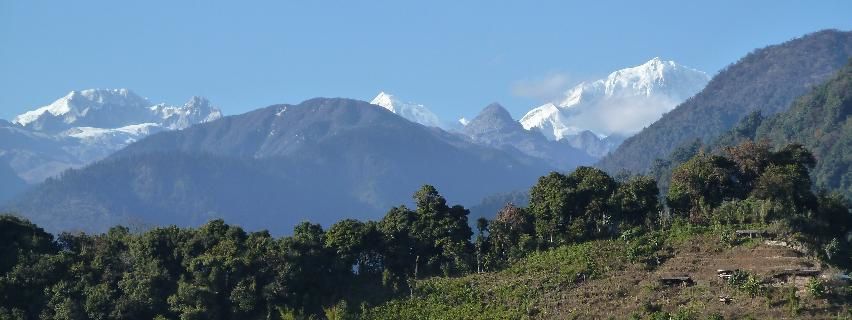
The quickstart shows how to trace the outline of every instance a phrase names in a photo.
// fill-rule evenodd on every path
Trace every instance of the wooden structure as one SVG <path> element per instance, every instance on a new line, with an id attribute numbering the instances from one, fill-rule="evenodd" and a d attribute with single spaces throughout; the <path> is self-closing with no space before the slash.
<path id="1" fill-rule="evenodd" d="M 809 280 L 820 275 L 821 270 L 812 268 L 806 268 L 802 269 L 785 269 L 781 271 L 775 273 L 772 278 L 783 283 L 790 283 L 799 286 L 804 286 L 807 282 Z"/>
<path id="2" fill-rule="evenodd" d="M 774 246 L 787 247 L 789 246 L 788 242 L 784 241 L 770 240 L 766 240 L 764 243 L 767 245 Z"/>
<path id="3" fill-rule="evenodd" d="M 814 277 L 819 275 L 821 271 L 819 269 L 811 268 L 804 268 L 802 269 L 785 269 L 776 273 L 772 276 L 777 278 L 782 277 L 796 276 L 803 277 Z"/>
<path id="4" fill-rule="evenodd" d="M 664 277 L 659 280 L 662 285 L 669 286 L 679 286 L 684 287 L 693 285 L 694 281 L 688 276 L 676 276 L 672 277 Z"/>
<path id="5" fill-rule="evenodd" d="M 735 233 L 737 237 L 747 237 L 749 238 L 762 237 L 766 235 L 766 232 L 759 230 L 750 229 L 748 230 L 736 230 Z"/>
<path id="6" fill-rule="evenodd" d="M 733 275 L 735 271 L 736 270 L 722 269 L 717 269 L 717 276 L 721 279 L 726 281 L 730 279 Z"/>

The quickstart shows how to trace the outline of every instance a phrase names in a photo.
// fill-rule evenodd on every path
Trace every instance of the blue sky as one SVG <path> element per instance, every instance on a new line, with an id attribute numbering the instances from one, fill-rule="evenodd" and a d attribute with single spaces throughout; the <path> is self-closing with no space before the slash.
<path id="1" fill-rule="evenodd" d="M 154 102 L 183 103 L 194 94 L 208 97 L 230 115 L 277 103 L 295 103 L 318 96 L 370 99 L 382 89 L 402 99 L 424 103 L 445 120 L 474 115 L 489 102 L 500 101 L 516 118 L 542 101 L 544 95 L 627 66 L 637 65 L 657 55 L 713 74 L 754 49 L 825 28 L 852 30 L 852 1 L 708 1 L 701 5 L 694 1 L 590 1 L 580 2 L 558 1 L 362 1 L 24 1 L 0 0 L 0 118 L 10 119 L 19 113 L 48 103 L 70 91 L 91 88 L 129 88 Z"/>

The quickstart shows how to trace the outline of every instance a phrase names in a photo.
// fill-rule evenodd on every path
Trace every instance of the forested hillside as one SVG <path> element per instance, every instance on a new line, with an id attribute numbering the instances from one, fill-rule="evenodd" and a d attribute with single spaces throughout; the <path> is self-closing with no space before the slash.
<path id="1" fill-rule="evenodd" d="M 852 199 L 852 117 L 852 59 L 842 70 L 828 82 L 816 88 L 812 92 L 796 101 L 788 111 L 769 118 L 758 127 L 753 138 L 758 141 L 765 140 L 775 146 L 793 143 L 799 143 L 812 150 L 818 162 L 812 172 L 816 186 L 842 192 L 848 199 Z"/>
<path id="2" fill-rule="evenodd" d="M 506 205 L 493 220 L 477 219 L 474 239 L 465 207 L 450 204 L 434 187 L 425 184 L 413 196 L 414 207 L 394 206 L 378 221 L 341 220 L 327 228 L 306 221 L 296 226 L 291 236 L 275 238 L 265 231 L 250 232 L 216 219 L 198 228 L 158 227 L 140 233 L 118 226 L 103 234 L 62 233 L 55 237 L 26 220 L 12 216 L 0 216 L 0 318 L 193 319 L 395 319 L 400 317 L 424 319 L 563 318 L 621 317 L 698 319 L 700 314 L 716 317 L 789 317 L 820 318 L 849 316 L 851 293 L 836 269 L 852 266 L 849 238 L 852 224 L 849 202 L 840 197 L 811 192 L 809 170 L 815 165 L 812 154 L 797 144 L 771 150 L 749 142 L 729 149 L 727 157 L 700 153 L 675 169 L 666 202 L 670 210 L 662 210 L 655 181 L 642 175 L 619 182 L 600 170 L 584 166 L 568 174 L 554 173 L 541 177 L 531 189 L 528 207 Z M 810 268 L 820 275 L 802 283 L 777 280 L 784 268 Z M 734 229 L 756 229 L 783 244 L 775 250 L 756 239 L 738 237 Z M 683 286 L 669 286 L 659 280 L 687 273 L 695 277 Z M 718 280 L 714 268 L 737 268 L 728 280 Z M 614 301 L 630 301 L 618 307 L 606 307 Z M 728 299 L 728 304 L 715 303 L 716 295 Z"/>
<path id="3" fill-rule="evenodd" d="M 597 165 L 610 172 L 617 172 L 624 169 L 634 172 L 645 172 L 652 167 L 654 159 L 666 159 L 676 148 L 693 143 L 696 139 L 706 143 L 732 128 L 743 118 L 752 112 L 759 111 L 768 116 L 788 109 L 794 100 L 835 73 L 845 65 L 852 54 L 852 32 L 843 32 L 835 30 L 826 30 L 807 35 L 800 38 L 754 51 L 718 73 L 703 90 L 634 136 L 626 140 L 618 149 L 602 159 Z"/>
<path id="4" fill-rule="evenodd" d="M 698 141 L 677 149 L 666 160 L 658 159 L 655 163 L 651 173 L 661 182 L 661 189 L 667 189 L 667 182 L 673 168 L 701 150 L 718 154 L 724 153 L 726 148 L 748 141 L 752 141 L 766 148 L 771 146 L 778 147 L 793 143 L 801 144 L 812 151 L 817 161 L 811 173 L 816 187 L 838 192 L 844 195 L 848 199 L 852 199 L 852 125 L 850 118 L 852 112 L 852 61 L 824 83 L 814 88 L 807 94 L 796 100 L 787 111 L 766 118 L 758 111 L 746 116 L 732 129 L 706 145 Z"/>

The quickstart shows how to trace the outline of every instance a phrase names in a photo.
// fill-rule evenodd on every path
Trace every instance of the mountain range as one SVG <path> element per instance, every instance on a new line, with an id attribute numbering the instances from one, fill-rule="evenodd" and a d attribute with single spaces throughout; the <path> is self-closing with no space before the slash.
<path id="1" fill-rule="evenodd" d="M 221 111 L 210 106 L 206 98 L 194 97 L 183 106 L 173 106 L 162 104 L 151 105 L 147 100 L 126 89 L 90 89 L 81 91 L 74 91 L 50 104 L 22 114 L 17 116 L 12 122 L 22 127 L 36 131 L 54 133 L 65 131 L 74 128 L 93 128 L 106 129 L 145 125 L 161 127 L 165 129 L 183 129 L 193 124 L 215 120 L 221 117 Z"/>
<path id="2" fill-rule="evenodd" d="M 383 91 L 371 101 L 317 98 L 297 104 L 274 105 L 226 118 L 204 98 L 194 98 L 182 106 L 155 105 L 125 89 L 75 91 L 53 103 L 18 116 L 12 122 L 0 121 L 0 178 L 4 183 L 0 198 L 13 198 L 2 207 L 19 213 L 52 231 L 67 230 L 102 231 L 115 224 L 156 225 L 195 225 L 220 217 L 250 229 L 269 229 L 279 234 L 304 219 L 327 224 L 345 218 L 373 219 L 391 206 L 411 203 L 410 194 L 422 184 L 434 184 L 451 202 L 472 205 L 488 198 L 480 207 L 497 207 L 506 199 L 523 200 L 525 195 L 512 192 L 526 189 L 541 175 L 551 171 L 568 171 L 580 165 L 589 165 L 619 146 L 597 165 L 615 173 L 625 169 L 641 173 L 653 159 L 666 157 L 679 146 L 716 139 L 755 110 L 769 116 L 787 110 L 794 100 L 841 69 L 852 53 L 852 33 L 829 30 L 758 50 L 721 71 L 701 90 L 705 73 L 656 58 L 640 66 L 613 72 L 607 79 L 581 84 L 567 92 L 564 99 L 533 110 L 519 122 L 499 103 L 489 104 L 475 117 L 457 125 L 443 122 L 424 105 L 402 101 Z M 819 170 L 822 184 L 834 189 L 847 187 L 846 176 L 830 170 L 843 170 L 845 142 L 841 128 L 846 109 L 818 101 L 846 101 L 841 93 L 833 92 L 799 103 L 822 111 L 788 121 L 770 120 L 777 124 L 764 136 L 792 141 L 805 130 L 813 131 L 808 146 L 817 150 L 817 156 L 841 161 Z M 578 121 L 597 112 L 605 118 L 609 109 L 628 115 L 640 108 L 661 118 L 642 130 L 639 115 L 609 127 L 595 127 L 595 121 Z M 822 126 L 801 126 L 803 117 L 818 118 L 818 113 L 842 114 Z M 634 129 L 640 132 L 618 146 Z M 553 108 L 548 115 L 534 112 Z"/>
<path id="3" fill-rule="evenodd" d="M 461 136 L 408 121 L 379 106 L 356 100 L 316 98 L 294 105 L 276 105 L 175 131 L 162 132 L 143 139 L 90 166 L 64 172 L 58 179 L 50 179 L 11 202 L 9 208 L 52 230 L 67 229 L 101 231 L 114 224 L 160 225 L 164 224 L 195 225 L 218 216 L 250 228 L 264 228 L 280 233 L 305 219 L 328 224 L 344 217 L 375 218 L 390 206 L 410 202 L 410 195 L 422 184 L 433 184 L 456 203 L 475 203 L 490 194 L 529 187 L 539 175 L 553 169 L 546 162 L 525 155 L 478 145 Z"/>
<path id="4" fill-rule="evenodd" d="M 540 132 L 547 140 L 563 141 L 570 148 L 559 152 L 574 152 L 577 148 L 593 158 L 601 158 L 615 148 L 627 137 L 639 131 L 703 88 L 709 80 L 707 73 L 656 57 L 638 66 L 621 69 L 613 72 L 603 79 L 580 83 L 566 92 L 563 98 L 531 109 L 519 121 L 523 129 Z M 427 126 L 440 127 L 450 131 L 458 131 L 469 135 L 481 129 L 468 130 L 462 129 L 473 121 L 462 117 L 457 123 L 443 122 L 423 104 L 403 102 L 388 93 L 382 92 L 370 102 L 381 106 L 407 119 Z M 478 135 L 470 137 L 477 141 L 495 140 Z M 529 140 L 521 150 L 528 150 L 532 148 Z M 570 159 L 550 159 L 557 162 L 574 161 Z M 539 155 L 543 152 L 532 152 Z M 578 158 L 572 154 L 570 158 Z"/>
<path id="5" fill-rule="evenodd" d="M 90 89 L 79 91 L 73 91 L 50 104 L 19 115 L 10 122 L 0 122 L 0 162 L 28 184 L 36 184 L 69 168 L 78 168 L 103 158 L 131 143 L 153 133 L 168 130 L 184 129 L 194 124 L 212 121 L 221 118 L 222 112 L 211 105 L 209 101 L 200 97 L 194 97 L 180 107 L 164 104 L 154 104 L 126 89 Z"/>
<path id="6" fill-rule="evenodd" d="M 493 103 L 484 108 L 476 117 L 470 120 L 460 131 L 475 143 L 515 153 L 519 153 L 545 161 L 555 168 L 563 170 L 570 170 L 580 165 L 588 165 L 593 163 L 596 159 L 581 148 L 577 148 L 571 145 L 566 141 L 552 141 L 547 139 L 539 132 L 524 129 L 518 121 L 514 120 L 506 109 L 498 103 Z"/>

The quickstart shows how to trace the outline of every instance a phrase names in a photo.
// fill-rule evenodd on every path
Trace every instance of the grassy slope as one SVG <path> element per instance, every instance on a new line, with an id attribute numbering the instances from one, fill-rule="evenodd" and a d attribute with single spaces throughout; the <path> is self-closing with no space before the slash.
<path id="1" fill-rule="evenodd" d="M 533 254 L 504 271 L 471 275 L 459 278 L 435 278 L 417 281 L 414 297 L 391 301 L 383 305 L 367 310 L 367 318 L 388 319 L 569 319 L 649 317 L 656 310 L 704 319 L 708 315 L 720 315 L 727 319 L 748 317 L 761 318 L 833 318 L 839 315 L 849 316 L 850 305 L 836 299 L 814 298 L 800 286 L 797 291 L 799 311 L 794 314 L 790 310 L 792 285 L 766 286 L 765 293 L 754 297 L 723 282 L 715 275 L 718 268 L 745 270 L 761 279 L 768 280 L 773 272 L 787 268 L 819 267 L 819 263 L 792 249 L 767 245 L 757 240 L 749 240 L 734 246 L 722 243 L 717 232 L 692 229 L 664 237 L 658 234 L 631 239 L 603 240 L 567 246 Z M 695 286 L 671 288 L 659 286 L 659 277 L 688 274 L 696 281 Z M 717 300 L 723 294 L 735 299 L 726 306 Z"/>

